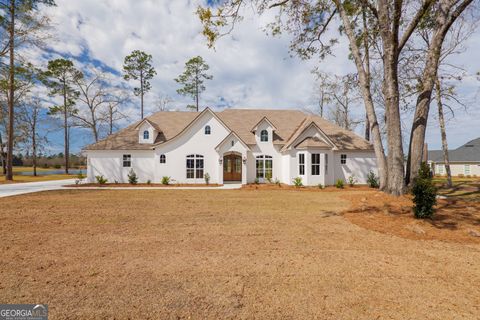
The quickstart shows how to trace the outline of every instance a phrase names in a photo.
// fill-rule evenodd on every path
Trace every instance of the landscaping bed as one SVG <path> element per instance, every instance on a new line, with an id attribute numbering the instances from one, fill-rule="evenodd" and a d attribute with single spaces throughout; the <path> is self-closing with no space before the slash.
<path id="1" fill-rule="evenodd" d="M 131 188 L 138 187 L 218 187 L 223 185 L 217 184 L 181 184 L 179 183 L 165 184 L 149 183 L 151 184 L 143 183 L 132 184 L 126 183 L 108 183 L 104 184 L 92 183 L 79 183 L 81 184 L 66 185 L 69 187 L 76 187 L 80 188 L 85 187 L 106 187 L 110 188 L 119 187 L 123 188 L 128 187 L 133 187 Z"/>

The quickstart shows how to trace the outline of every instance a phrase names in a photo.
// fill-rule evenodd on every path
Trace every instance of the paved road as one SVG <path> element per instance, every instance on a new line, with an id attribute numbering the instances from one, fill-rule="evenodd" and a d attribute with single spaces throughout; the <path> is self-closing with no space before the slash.
<path id="1" fill-rule="evenodd" d="M 70 184 L 74 184 L 75 179 L 69 179 L 65 180 L 44 181 L 38 182 L 21 183 L 7 184 L 0 184 L 0 197 L 4 197 L 23 194 L 44 191 L 62 189 L 64 185 Z"/>
<path id="2" fill-rule="evenodd" d="M 58 190 L 62 189 L 67 190 L 87 190 L 85 189 L 94 190 L 99 189 L 104 190 L 112 189 L 117 190 L 121 189 L 126 190 L 163 190 L 196 189 L 194 190 L 203 189 L 237 189 L 241 188 L 241 184 L 225 184 L 224 186 L 216 187 L 123 187 L 125 188 L 117 187 L 84 187 L 80 188 L 70 187 L 65 187 L 65 185 L 72 185 L 76 182 L 73 178 L 66 180 L 61 180 L 37 182 L 8 184 L 0 185 L 0 197 L 4 197 L 50 190 Z"/>

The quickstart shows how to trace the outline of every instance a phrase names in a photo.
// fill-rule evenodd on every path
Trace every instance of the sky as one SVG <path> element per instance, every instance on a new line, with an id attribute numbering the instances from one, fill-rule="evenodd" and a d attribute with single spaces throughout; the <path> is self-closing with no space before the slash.
<path id="1" fill-rule="evenodd" d="M 134 50 L 139 49 L 151 54 L 157 74 L 152 81 L 152 90 L 146 95 L 146 114 L 156 111 L 155 102 L 161 97 L 168 96 L 171 100 L 170 109 L 185 110 L 186 105 L 191 103 L 190 99 L 177 95 L 178 84 L 173 80 L 183 71 L 185 62 L 192 57 L 199 55 L 210 65 L 210 73 L 214 78 L 206 84 L 207 89 L 201 98 L 201 105 L 219 110 L 225 107 L 246 108 L 303 109 L 315 106 L 315 84 L 311 70 L 316 67 L 323 71 L 341 75 L 354 71 L 354 65 L 348 58 L 348 45 L 343 37 L 335 48 L 333 56 L 321 61 L 317 58 L 306 61 L 291 56 L 289 49 L 290 36 L 271 37 L 265 33 L 264 27 L 272 18 L 273 12 L 259 17 L 250 10 L 244 11 L 245 19 L 237 25 L 231 35 L 221 38 L 213 50 L 207 47 L 206 40 L 201 33 L 201 25 L 195 13 L 198 4 L 204 4 L 203 0 L 84 0 L 80 1 L 56 0 L 57 6 L 46 10 L 52 21 L 54 40 L 49 42 L 48 51 L 33 50 L 28 54 L 40 65 L 46 65 L 47 60 L 61 56 L 73 58 L 79 66 L 91 64 L 107 70 L 117 83 L 122 83 L 121 72 L 124 57 Z M 477 104 L 480 82 L 473 77 L 464 80 L 458 90 L 468 105 L 467 110 L 457 109 L 454 119 L 449 119 L 447 126 L 450 147 L 455 148 L 480 135 L 480 109 Z M 480 32 L 477 31 L 467 42 L 467 51 L 455 58 L 472 75 L 480 70 L 480 61 L 477 57 L 480 49 Z M 440 135 L 436 119 L 436 107 L 432 105 L 433 116 L 430 120 L 426 138 L 430 149 L 441 148 Z M 71 145 L 72 151 L 77 152 L 92 140 L 90 132 L 74 128 Z M 51 152 L 61 152 L 63 147 L 61 131 L 50 134 Z M 139 119 L 139 99 L 132 97 L 133 104 L 127 106 L 130 119 L 122 126 Z M 356 116 L 361 117 L 363 106 L 354 111 Z M 359 126 L 358 132 L 364 130 Z"/>

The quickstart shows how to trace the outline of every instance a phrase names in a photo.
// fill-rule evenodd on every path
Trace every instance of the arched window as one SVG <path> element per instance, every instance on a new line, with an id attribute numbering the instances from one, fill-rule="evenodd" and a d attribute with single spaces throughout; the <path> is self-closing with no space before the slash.
<path id="1" fill-rule="evenodd" d="M 203 155 L 193 154 L 189 155 L 187 155 L 186 160 L 186 175 L 187 179 L 203 178 L 204 176 L 204 159 Z"/>
<path id="2" fill-rule="evenodd" d="M 256 177 L 259 178 L 270 179 L 272 178 L 273 170 L 273 161 L 272 156 L 266 155 L 261 155 L 256 157 Z"/>
<path id="3" fill-rule="evenodd" d="M 143 138 L 144 140 L 148 140 L 149 138 L 149 131 L 147 130 L 146 129 L 143 133 Z"/>
<path id="4" fill-rule="evenodd" d="M 160 157 L 160 162 L 161 164 L 165 164 L 166 162 L 166 158 L 165 154 L 161 154 Z"/>
<path id="5" fill-rule="evenodd" d="M 267 142 L 268 140 L 268 131 L 266 130 L 262 130 L 260 134 L 261 142 Z"/>
<path id="6" fill-rule="evenodd" d="M 208 124 L 206 127 L 205 125 L 205 135 L 210 135 L 211 133 L 211 128 Z"/>

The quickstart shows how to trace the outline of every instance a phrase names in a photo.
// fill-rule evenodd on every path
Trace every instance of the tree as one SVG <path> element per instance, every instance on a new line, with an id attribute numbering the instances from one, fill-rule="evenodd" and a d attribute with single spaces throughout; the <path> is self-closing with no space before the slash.
<path id="1" fill-rule="evenodd" d="M 40 3 L 48 6 L 55 5 L 54 0 L 4 0 L 0 2 L 0 28 L 3 33 L 8 30 L 8 38 L 7 45 L 0 49 L 0 57 L 7 54 L 8 49 L 9 61 L 9 96 L 13 98 L 8 100 L 8 111 L 7 154 L 6 169 L 7 167 L 6 180 L 13 180 L 13 158 L 14 124 L 14 109 L 15 83 L 16 54 L 15 49 L 19 44 L 26 43 L 35 38 L 31 36 L 34 30 L 42 29 L 43 24 L 35 14 L 38 10 Z M 24 40 L 17 41 L 19 37 Z"/>
<path id="2" fill-rule="evenodd" d="M 317 113 L 322 117 L 324 117 L 324 112 L 327 106 L 327 104 L 331 102 L 329 91 L 328 81 L 329 75 L 326 73 L 321 71 L 316 67 L 312 72 L 315 77 L 315 99 L 318 106 Z"/>
<path id="3" fill-rule="evenodd" d="M 430 79 L 431 71 L 436 71 L 435 52 L 442 45 L 444 37 L 451 25 L 473 0 L 452 1 L 448 0 L 425 0 L 418 2 L 391 0 L 378 0 L 375 4 L 368 0 L 343 1 L 339 0 L 325 0 L 295 1 L 291 0 L 275 1 L 266 0 L 258 1 L 236 0 L 228 0 L 219 3 L 216 13 L 209 7 L 199 7 L 197 13 L 204 27 L 203 32 L 211 47 L 219 37 L 230 33 L 235 23 L 241 20 L 240 8 L 250 5 L 260 14 L 268 10 L 277 10 L 276 21 L 268 25 L 273 35 L 286 31 L 294 35 L 291 45 L 292 50 L 301 57 L 307 59 L 318 53 L 321 59 L 332 53 L 332 48 L 338 40 L 333 37 L 326 39 L 331 33 L 326 32 L 335 20 L 340 23 L 340 36 L 346 36 L 350 46 L 350 56 L 357 69 L 359 84 L 368 119 L 380 176 L 380 188 L 394 195 L 399 195 L 405 192 L 404 154 L 402 140 L 402 129 L 400 113 L 400 97 L 398 67 L 404 46 L 409 42 L 413 33 L 428 14 L 434 17 L 438 17 L 437 34 L 429 47 L 427 63 L 424 69 L 426 78 Z M 371 89 L 370 63 L 380 64 L 382 72 L 382 93 L 385 103 L 386 140 L 388 151 L 386 155 L 384 148 Z M 410 144 L 410 149 L 422 153 L 424 136 L 420 136 Z M 424 102 L 430 102 L 430 94 L 419 94 L 419 100 L 423 103 L 416 109 L 421 109 Z M 412 131 L 419 131 L 415 122 Z M 422 158 L 413 161 L 418 166 Z M 226 26 L 228 31 L 222 32 Z"/>
<path id="4" fill-rule="evenodd" d="M 144 117 L 144 94 L 151 90 L 150 80 L 157 74 L 155 70 L 152 65 L 152 56 L 142 51 L 136 50 L 129 55 L 125 57 L 123 69 L 124 75 L 124 79 L 128 81 L 132 79 L 135 80 L 139 80 L 140 84 L 140 87 L 134 87 L 134 94 L 141 97 L 141 119 L 145 118 Z"/>
<path id="5" fill-rule="evenodd" d="M 108 135 L 111 135 L 117 128 L 117 124 L 119 121 L 129 118 L 120 110 L 120 106 L 119 108 L 121 102 L 126 100 L 126 97 L 115 100 L 109 101 L 105 110 L 104 109 L 103 117 L 106 121 L 108 128 Z"/>
<path id="6" fill-rule="evenodd" d="M 168 111 L 169 108 L 169 104 L 174 101 L 167 95 L 159 95 L 156 100 L 155 105 L 158 111 Z"/>
<path id="7" fill-rule="evenodd" d="M 63 122 L 62 126 L 64 130 L 64 151 L 65 173 L 68 174 L 69 166 L 69 149 L 70 137 L 69 139 L 70 119 L 79 111 L 74 107 L 79 96 L 78 90 L 76 90 L 75 85 L 83 76 L 81 72 L 75 68 L 73 62 L 67 59 L 56 59 L 48 62 L 48 66 L 45 75 L 48 79 L 45 82 L 50 89 L 50 96 L 58 96 L 62 98 L 62 104 L 51 107 L 50 106 L 49 113 L 54 116 L 59 116 L 62 118 Z"/>
<path id="8" fill-rule="evenodd" d="M 40 124 L 44 119 L 41 117 L 43 116 L 42 111 L 44 109 L 42 106 L 42 101 L 38 98 L 33 98 L 22 105 L 19 114 L 19 118 L 23 126 L 22 134 L 25 138 L 24 142 L 27 147 L 27 150 L 31 150 L 33 171 L 33 175 L 37 177 L 37 155 L 39 150 L 43 144 L 47 142 L 46 135 L 41 133 L 39 128 Z"/>
<path id="9" fill-rule="evenodd" d="M 184 86 L 176 91 L 178 93 L 185 96 L 190 96 L 195 102 L 194 106 L 189 105 L 188 108 L 195 109 L 198 113 L 199 109 L 199 96 L 206 88 L 203 81 L 213 79 L 213 76 L 207 74 L 209 67 L 200 55 L 192 58 L 186 62 L 184 71 L 177 79 L 173 79 L 178 83 Z"/>

